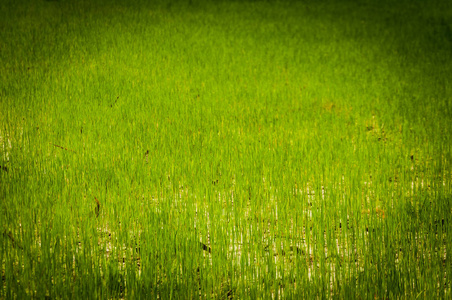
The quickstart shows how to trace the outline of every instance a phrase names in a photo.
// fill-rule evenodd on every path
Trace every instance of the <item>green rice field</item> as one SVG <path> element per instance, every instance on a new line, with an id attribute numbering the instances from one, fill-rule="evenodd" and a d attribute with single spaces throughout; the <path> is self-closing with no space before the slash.
<path id="1" fill-rule="evenodd" d="M 443 0 L 327 0 L 319 1 L 135 0 L 0 0 L 0 299 L 438 299 L 452 298 L 452 1 Z"/>

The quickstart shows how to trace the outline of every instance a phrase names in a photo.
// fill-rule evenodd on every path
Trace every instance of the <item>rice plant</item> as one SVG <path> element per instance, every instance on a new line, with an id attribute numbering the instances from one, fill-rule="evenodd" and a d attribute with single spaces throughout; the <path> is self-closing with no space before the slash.
<path id="1" fill-rule="evenodd" d="M 415 298 L 451 298 L 451 151 L 452 5 L 447 1 L 289 1 L 106 1 L 22 0 L 0 2 L 0 224 L 1 298 L 26 298 L 263 299 L 360 298 L 372 299 Z"/>

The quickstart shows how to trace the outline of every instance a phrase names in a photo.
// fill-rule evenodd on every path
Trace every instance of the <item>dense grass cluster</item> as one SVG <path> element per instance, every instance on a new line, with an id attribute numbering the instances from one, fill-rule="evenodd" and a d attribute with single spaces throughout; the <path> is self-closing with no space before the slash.
<path id="1" fill-rule="evenodd" d="M 451 175 L 452 97 L 452 6 L 450 1 L 205 1 L 69 1 L 0 1 L 0 253 L 1 273 L 0 298 L 191 298 L 355 298 L 366 299 L 451 297 L 452 210 Z"/>

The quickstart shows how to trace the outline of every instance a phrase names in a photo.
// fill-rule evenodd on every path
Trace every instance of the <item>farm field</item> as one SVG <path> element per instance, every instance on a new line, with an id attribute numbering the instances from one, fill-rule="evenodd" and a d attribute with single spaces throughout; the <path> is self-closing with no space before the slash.
<path id="1" fill-rule="evenodd" d="M 333 0 L 317 1 L 203 1 L 7 0 L 0 2 L 0 299 L 44 298 L 109 299 L 420 299 L 451 298 L 452 208 L 452 2 L 448 1 Z"/>

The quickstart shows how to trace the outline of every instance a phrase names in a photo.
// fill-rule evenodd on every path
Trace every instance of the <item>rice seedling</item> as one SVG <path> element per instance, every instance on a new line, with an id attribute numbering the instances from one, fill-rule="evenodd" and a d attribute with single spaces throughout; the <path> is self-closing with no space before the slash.
<path id="1" fill-rule="evenodd" d="M 1 199 L 0 246 L 1 274 L 0 298 L 212 298 L 216 299 L 353 298 L 449 298 L 451 294 L 451 124 L 452 8 L 448 1 L 324 1 L 316 4 L 309 1 L 44 1 L 25 0 L 0 3 L 0 195 Z"/>

